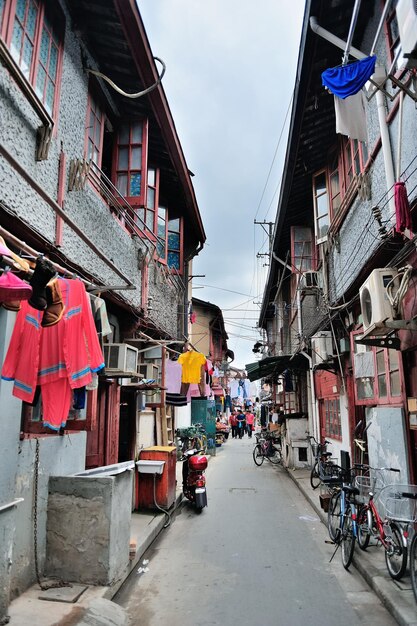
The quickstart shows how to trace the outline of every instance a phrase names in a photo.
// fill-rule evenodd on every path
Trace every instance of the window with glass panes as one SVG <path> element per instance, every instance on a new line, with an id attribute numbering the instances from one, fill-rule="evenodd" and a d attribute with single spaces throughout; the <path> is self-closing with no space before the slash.
<path id="1" fill-rule="evenodd" d="M 2 16 L 5 20 L 8 7 L 10 7 L 10 12 L 6 21 L 2 27 L 2 32 L 12 56 L 27 79 L 33 86 L 37 95 L 49 113 L 53 117 L 57 98 L 60 75 L 61 71 L 60 67 L 61 63 L 63 36 L 63 18 L 57 11 L 56 4 L 48 4 L 47 10 L 44 2 L 40 0 L 16 0 L 16 2 L 0 0 L 0 23 Z"/>
<path id="2" fill-rule="evenodd" d="M 160 261 L 166 261 L 167 225 L 167 212 L 166 208 L 162 207 L 158 207 L 157 230 L 157 240 L 156 244 L 158 257 Z"/>
<path id="3" fill-rule="evenodd" d="M 326 175 L 326 171 L 324 170 L 315 175 L 313 178 L 313 194 L 315 214 L 315 226 L 317 243 L 325 240 L 330 225 L 329 202 Z"/>
<path id="4" fill-rule="evenodd" d="M 314 269 L 313 244 L 312 229 L 306 227 L 293 226 L 295 227 L 291 227 L 291 237 L 292 267 L 302 272 Z"/>
<path id="5" fill-rule="evenodd" d="M 182 238 L 182 218 L 177 218 L 175 219 L 170 219 L 168 222 L 167 254 L 167 264 L 169 268 L 179 271 L 181 270 L 181 260 Z"/>
<path id="6" fill-rule="evenodd" d="M 373 369 L 375 376 L 368 376 L 358 377 L 355 370 L 356 400 L 358 404 L 395 404 L 400 401 L 402 390 L 402 374 L 399 357 L 400 353 L 396 350 L 370 346 L 366 346 L 366 350 L 360 349 L 369 355 L 374 364 Z M 353 349 L 355 354 L 357 354 L 359 345 L 353 339 Z M 361 333 L 354 333 L 353 338 L 359 334 Z"/>
<path id="7" fill-rule="evenodd" d="M 326 436 L 337 439 L 341 439 L 342 437 L 341 423 L 340 406 L 340 398 L 336 395 L 335 397 L 327 398 L 320 400 L 322 411 L 322 418 L 325 428 Z"/>
<path id="8" fill-rule="evenodd" d="M 144 200 L 146 180 L 144 173 L 146 170 L 146 163 L 147 125 L 144 120 L 135 120 L 135 121 L 123 123 L 120 127 L 117 136 L 116 154 L 114 172 L 115 184 L 122 195 L 127 198 L 132 205 L 144 205 Z"/>
<path id="9" fill-rule="evenodd" d="M 90 93 L 89 97 L 87 113 L 86 138 L 86 160 L 91 160 L 99 167 L 101 166 L 102 150 L 104 126 L 104 114 L 100 106 Z"/>
<path id="10" fill-rule="evenodd" d="M 151 167 L 147 171 L 147 181 L 146 196 L 144 206 L 138 207 L 137 212 L 141 221 L 139 225 L 142 229 L 145 225 L 146 232 L 155 234 L 156 230 L 156 207 L 158 206 L 159 198 L 159 170 Z"/>

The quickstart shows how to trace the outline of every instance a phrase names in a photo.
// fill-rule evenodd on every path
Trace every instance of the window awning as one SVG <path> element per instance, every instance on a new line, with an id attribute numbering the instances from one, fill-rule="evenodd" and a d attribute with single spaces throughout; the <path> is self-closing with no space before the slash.
<path id="1" fill-rule="evenodd" d="M 298 353 L 294 355 L 288 355 L 268 357 L 256 362 L 250 363 L 245 366 L 249 380 L 254 381 L 273 374 L 278 375 L 287 369 L 292 370 L 307 370 L 309 367 L 309 360 L 301 354 Z"/>

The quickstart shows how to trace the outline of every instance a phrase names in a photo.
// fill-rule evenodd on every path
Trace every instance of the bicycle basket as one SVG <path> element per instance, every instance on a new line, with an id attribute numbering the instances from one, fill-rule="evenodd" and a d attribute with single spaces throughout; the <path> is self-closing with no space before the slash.
<path id="1" fill-rule="evenodd" d="M 392 484 L 382 488 L 378 497 L 378 501 L 385 510 L 385 516 L 392 520 L 405 523 L 413 523 L 417 522 L 417 485 L 403 484 L 404 485 Z"/>
<path id="2" fill-rule="evenodd" d="M 355 487 L 359 490 L 359 494 L 357 496 L 357 502 L 360 504 L 366 504 L 369 500 L 369 494 L 372 492 L 376 497 L 386 485 L 383 470 L 372 469 L 370 474 L 355 476 Z"/>
<path id="3" fill-rule="evenodd" d="M 319 468 L 319 476 L 321 481 L 325 484 L 340 484 L 343 482 L 344 472 L 343 468 L 335 464 L 331 463 L 322 464 Z"/>

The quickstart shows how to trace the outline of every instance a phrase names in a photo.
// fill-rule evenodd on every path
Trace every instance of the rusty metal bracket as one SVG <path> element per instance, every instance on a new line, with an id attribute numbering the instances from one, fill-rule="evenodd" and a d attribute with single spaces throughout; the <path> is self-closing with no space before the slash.
<path id="1" fill-rule="evenodd" d="M 378 336 L 373 337 L 368 337 L 354 340 L 355 343 L 367 346 L 372 346 L 385 348 L 390 349 L 400 350 L 400 345 L 401 343 L 399 338 L 391 336 L 384 336 L 386 337 Z"/>

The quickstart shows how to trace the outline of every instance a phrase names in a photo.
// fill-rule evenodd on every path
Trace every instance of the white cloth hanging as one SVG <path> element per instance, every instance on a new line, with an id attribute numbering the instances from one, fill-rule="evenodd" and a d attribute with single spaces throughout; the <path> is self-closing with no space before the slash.
<path id="1" fill-rule="evenodd" d="M 336 120 L 336 132 L 364 142 L 368 142 L 366 118 L 365 100 L 362 90 L 356 94 L 345 99 L 334 96 L 334 100 Z"/>

